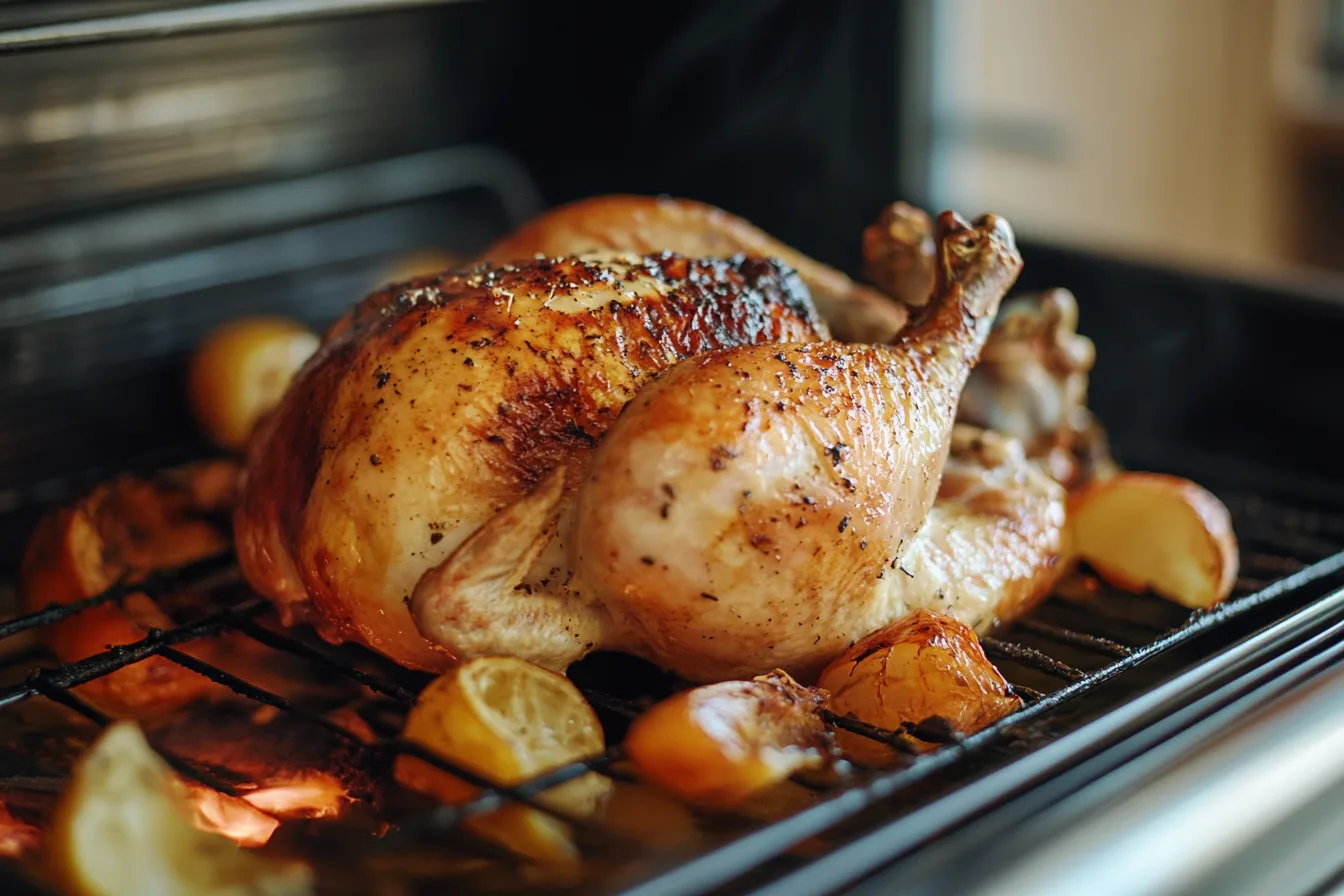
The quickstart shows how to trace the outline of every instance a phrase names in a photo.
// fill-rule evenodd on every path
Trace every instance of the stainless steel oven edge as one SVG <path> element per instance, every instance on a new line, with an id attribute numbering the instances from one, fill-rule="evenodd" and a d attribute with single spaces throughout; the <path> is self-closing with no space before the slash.
<path id="1" fill-rule="evenodd" d="M 1155 755 L 1077 795 L 1078 805 L 1087 807 L 1077 822 L 1038 845 L 1036 850 L 968 891 L 972 893 L 1095 894 L 1168 894 L 1219 893 L 1311 894 L 1337 878 L 1344 866 L 1338 845 L 1344 837 L 1344 666 L 1331 665 L 1270 704 L 1224 726 L 1211 725 L 1199 744 L 1181 743 L 1185 753 L 1163 768 Z"/>
<path id="2" fill-rule="evenodd" d="M 1095 723 L 994 774 L 981 785 L 998 785 L 1007 801 L 945 836 L 956 807 L 946 800 L 893 824 L 924 828 L 925 849 L 871 875 L 848 891 L 857 894 L 1058 894 L 1183 896 L 1206 893 L 1318 894 L 1344 882 L 1344 856 L 1338 848 L 1344 833 L 1344 593 L 1342 589 L 1325 597 Z M 859 849 L 834 857 L 759 893 L 827 892 L 872 870 Z M 1054 753 L 1062 757 L 1108 735 L 1108 730 L 1154 716 L 1156 720 L 1074 768 L 1048 776 Z M 1035 788 L 1012 798 L 1011 786 L 1030 778 L 1033 765 L 1042 773 Z M 842 863 L 850 870 L 824 886 L 821 877 Z M 1267 656 L 1263 648 L 1280 639 L 1293 645 Z"/>

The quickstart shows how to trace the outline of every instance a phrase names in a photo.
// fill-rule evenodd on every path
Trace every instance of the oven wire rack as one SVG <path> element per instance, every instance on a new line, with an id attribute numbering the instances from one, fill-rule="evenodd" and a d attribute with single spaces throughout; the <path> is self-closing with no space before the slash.
<path id="1" fill-rule="evenodd" d="M 1097 661 L 1086 670 L 1014 638 L 982 637 L 986 654 L 1009 667 L 1028 669 L 1059 684 L 1049 691 L 1013 683 L 1025 707 L 986 729 L 964 738 L 932 720 L 890 731 L 828 713 L 829 724 L 892 747 L 901 757 L 898 767 L 883 772 L 855 767 L 832 783 L 800 782 L 821 792 L 821 801 L 789 817 L 712 849 L 691 862 L 709 859 L 715 850 L 735 849 L 734 867 L 770 860 L 878 802 L 888 800 L 943 770 L 1013 741 L 1032 738 L 1030 724 L 1104 682 L 1211 629 L 1312 584 L 1344 574 L 1344 519 L 1250 498 L 1230 502 L 1241 540 L 1242 574 L 1232 598 L 1212 610 L 1189 613 L 1154 596 L 1126 594 L 1120 600 L 1158 605 L 1181 616 L 1169 626 L 1142 621 L 1100 600 L 1085 609 L 1056 595 L 1045 604 L 1077 624 L 1063 625 L 1033 617 L 1018 622 L 1005 634 L 1028 636 L 1037 643 L 1062 645 Z M 170 629 L 150 631 L 144 639 L 70 663 L 33 669 L 21 682 L 0 691 L 0 709 L 42 696 L 103 727 L 112 720 L 71 690 L 150 656 L 160 656 L 206 677 L 241 696 L 322 729 L 372 757 L 414 756 L 480 789 L 480 795 L 463 804 L 439 807 L 410 819 L 382 840 L 394 843 L 449 834 L 466 840 L 480 855 L 501 858 L 501 848 L 462 829 L 461 822 L 513 803 L 529 806 L 572 826 L 581 844 L 628 848 L 627 837 L 595 820 L 568 816 L 540 799 L 546 791 L 589 773 L 623 778 L 621 745 L 510 787 L 499 784 L 413 742 L 392 735 L 368 739 L 329 718 L 184 652 L 179 648 L 200 639 L 236 632 L 266 647 L 301 658 L 409 709 L 417 696 L 411 688 L 353 665 L 309 641 L 270 629 L 258 621 L 270 607 L 264 599 L 252 595 Z M 237 568 L 231 553 L 115 585 L 106 592 L 78 602 L 52 606 L 0 623 L 0 641 L 70 618 L 90 608 L 142 593 L 156 598 L 226 577 Z M 155 747 L 176 771 L 231 796 L 240 789 L 174 752 Z M 631 701 L 585 687 L 585 697 L 596 707 L 631 719 L 640 711 Z M 688 878 L 683 864 L 680 878 L 709 888 L 726 882 L 724 867 Z M 657 879 L 635 886 L 655 893 Z"/>

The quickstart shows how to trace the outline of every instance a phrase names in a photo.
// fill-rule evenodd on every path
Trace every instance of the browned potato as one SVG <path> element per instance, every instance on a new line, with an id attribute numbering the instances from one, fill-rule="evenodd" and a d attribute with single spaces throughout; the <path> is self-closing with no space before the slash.
<path id="1" fill-rule="evenodd" d="M 698 806 L 731 808 L 787 779 L 793 772 L 822 764 L 829 737 L 819 713 L 825 696 L 800 685 L 780 670 L 750 681 L 731 681 L 689 689 L 656 705 L 633 722 L 625 743 L 628 756 L 642 775 Z"/>
<path id="2" fill-rule="evenodd" d="M 191 361 L 188 377 L 189 398 L 192 409 L 204 431 L 214 443 L 227 450 L 243 450 L 257 422 L 278 403 L 293 376 L 320 345 L 319 337 L 301 324 L 281 318 L 254 317 L 238 319 L 220 326 L 198 347 Z"/>
<path id="3" fill-rule="evenodd" d="M 849 716 L 882 729 L 895 730 L 905 723 L 919 724 L 936 716 L 946 721 L 955 732 L 971 734 L 1021 707 L 1021 703 L 999 671 L 988 661 L 973 630 L 959 621 L 928 610 L 920 610 L 858 642 L 828 666 L 820 676 L 819 685 L 830 692 L 829 709 L 839 716 Z M 890 763 L 896 755 L 892 748 L 855 733 L 839 731 L 836 738 L 847 755 L 860 762 L 877 765 Z"/>
<path id="4" fill-rule="evenodd" d="M 135 580 L 156 569 L 176 567 L 226 551 L 229 543 L 226 527 L 203 518 L 205 514 L 228 512 L 239 470 L 233 461 L 206 461 L 148 477 L 122 475 L 99 486 L 74 504 L 49 510 L 30 540 L 19 573 L 20 594 L 26 611 L 75 602 L 103 592 L 121 579 Z M 124 716 L 171 710 L 218 688 L 210 680 L 161 657 L 151 657 L 81 686 L 78 693 L 112 715 Z M 150 628 L 171 628 L 171 620 L 150 597 L 136 592 L 118 602 L 101 604 L 40 630 L 40 635 L 62 662 L 74 662 L 116 646 L 143 640 Z M 220 642 L 202 640 L 181 649 L 203 659 L 210 659 Z"/>
<path id="5" fill-rule="evenodd" d="M 151 749 L 134 723 L 114 723 L 77 763 L 72 780 L 62 796 L 51 827 L 46 858 L 51 875 L 70 896 L 112 896 L 116 894 L 193 894 L 197 896 L 296 896 L 312 892 L 311 873 L 303 865 L 266 858 L 242 848 L 226 838 L 197 828 L 181 786 L 165 762 Z"/>

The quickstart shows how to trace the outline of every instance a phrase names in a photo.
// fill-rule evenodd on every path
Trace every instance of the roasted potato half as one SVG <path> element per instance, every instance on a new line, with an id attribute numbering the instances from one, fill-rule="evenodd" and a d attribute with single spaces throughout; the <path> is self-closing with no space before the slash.
<path id="1" fill-rule="evenodd" d="M 275 317 L 249 317 L 229 322 L 214 330 L 193 354 L 188 373 L 188 395 L 192 410 L 205 433 L 216 445 L 228 451 L 242 451 L 258 421 L 278 404 L 293 376 L 321 345 L 318 336 L 298 322 Z"/>
<path id="2" fill-rule="evenodd" d="M 422 692 L 407 718 L 403 736 L 465 769 L 502 786 L 514 785 L 567 764 L 600 754 L 604 748 L 603 732 L 594 712 L 571 682 L 562 676 L 516 658 L 494 657 L 469 660 L 435 680 Z M 535 808 L 514 804 L 464 822 L 469 830 L 535 861 L 550 865 L 571 865 L 579 859 L 565 823 Z M 396 759 L 396 779 L 407 787 L 452 805 L 466 802 L 478 795 L 478 788 L 418 758 L 404 754 Z M 589 817 L 599 812 L 608 796 L 612 782 L 591 772 L 548 791 L 538 801 L 572 817 Z"/>
<path id="3" fill-rule="evenodd" d="M 1022 703 L 996 668 L 988 660 L 973 630 L 956 619 L 921 609 L 858 642 L 824 669 L 818 685 L 830 693 L 829 707 L 836 715 L 851 717 L 887 731 L 939 717 L 956 732 L 971 734 L 1021 707 Z M 836 736 L 842 751 L 857 761 L 872 765 L 886 765 L 896 757 L 893 748 L 856 733 L 839 731 Z"/>
<path id="4" fill-rule="evenodd" d="M 70 896 L 121 896 L 125 894 L 159 894 L 170 896 L 287 896 L 310 893 L 312 889 L 311 873 L 301 864 L 273 860 L 245 850 L 227 838 L 201 830 L 191 822 L 191 811 L 182 789 L 169 767 L 150 747 L 134 722 L 115 722 L 76 764 L 74 775 L 60 801 L 50 829 L 46 863 L 52 877 Z"/>
<path id="5" fill-rule="evenodd" d="M 731 681 L 694 688 L 660 702 L 634 721 L 625 740 L 626 752 L 642 776 L 694 804 L 716 808 L 731 808 L 782 782 L 795 772 L 822 764 L 829 743 L 827 730 L 820 714 L 825 695 L 802 686 L 780 670 L 750 681 Z"/>
<path id="6" fill-rule="evenodd" d="M 1070 498 L 1069 523 L 1075 556 L 1091 565 L 1103 579 L 1116 586 L 1133 592 L 1150 591 L 1191 608 L 1206 608 L 1227 599 L 1233 589 L 1239 569 L 1239 552 L 1228 509 L 1216 496 L 1189 480 L 1167 475 L 1147 473 L 1124 473 L 1089 487 Z"/>
<path id="7" fill-rule="evenodd" d="M 100 485 L 74 504 L 53 509 L 46 515 L 29 541 L 18 578 L 24 610 L 36 611 L 53 604 L 67 604 L 95 596 L 121 581 L 134 581 L 157 569 L 176 567 L 226 551 L 230 542 L 226 522 L 211 521 L 210 514 L 225 515 L 231 504 L 239 470 L 233 461 L 213 461 L 190 465 L 149 477 L 122 475 Z M 164 658 L 154 656 L 80 686 L 79 694 L 117 717 L 172 710 L 217 688 L 211 681 Z M 143 640 L 150 628 L 170 628 L 173 622 L 151 598 L 135 592 L 119 602 L 100 604 L 40 630 L 40 636 L 62 662 L 74 662 L 116 646 Z M 218 642 L 204 641 L 183 649 L 205 660 L 212 656 Z"/>

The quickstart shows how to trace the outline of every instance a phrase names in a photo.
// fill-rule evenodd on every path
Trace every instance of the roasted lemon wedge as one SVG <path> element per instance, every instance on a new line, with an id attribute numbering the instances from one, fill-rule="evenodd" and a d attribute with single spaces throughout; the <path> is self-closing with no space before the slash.
<path id="1" fill-rule="evenodd" d="M 406 721 L 403 737 L 500 786 L 512 786 L 572 762 L 602 753 L 604 745 L 601 727 L 591 707 L 567 678 L 515 658 L 495 657 L 470 660 L 433 681 L 421 694 Z M 515 803 L 466 821 L 466 829 L 542 864 L 571 866 L 579 859 L 566 824 L 545 812 Z M 467 802 L 480 793 L 476 787 L 413 756 L 400 756 L 396 763 L 396 777 L 403 785 L 452 805 Z M 540 803 L 572 817 L 588 817 L 600 810 L 610 792 L 611 782 L 591 772 L 540 795 Z"/>
<path id="2" fill-rule="evenodd" d="M 301 864 L 275 861 L 243 849 L 227 838 L 195 828 L 183 790 L 169 767 L 150 747 L 134 722 L 115 722 L 77 763 L 73 778 L 60 803 L 51 829 L 47 861 L 53 878 L 65 893 L 81 896 L 112 896 L 131 893 L 167 896 L 292 896 L 311 892 L 311 873 Z"/>

